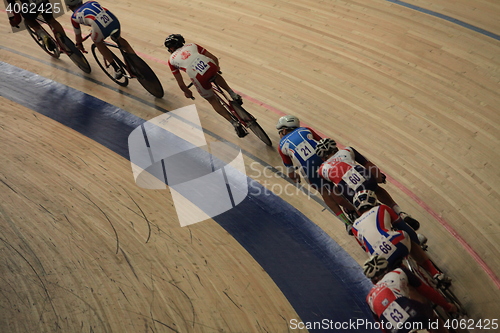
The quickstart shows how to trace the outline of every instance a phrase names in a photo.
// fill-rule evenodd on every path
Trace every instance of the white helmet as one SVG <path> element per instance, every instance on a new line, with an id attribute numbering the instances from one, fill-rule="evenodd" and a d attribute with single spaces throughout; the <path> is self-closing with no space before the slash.
<path id="1" fill-rule="evenodd" d="M 280 118 L 279 119 L 277 124 L 276 127 L 277 130 L 280 130 L 284 128 L 288 128 L 291 129 L 300 127 L 300 119 L 292 115 L 287 115 Z"/>
<path id="2" fill-rule="evenodd" d="M 373 255 L 364 263 L 363 267 L 363 271 L 366 277 L 371 278 L 375 277 L 379 275 L 385 271 L 388 267 L 389 263 L 387 259 L 381 256 L 377 255 Z"/>
<path id="3" fill-rule="evenodd" d="M 377 197 L 374 191 L 368 190 L 361 190 L 363 191 L 356 192 L 354 196 L 353 197 L 353 204 L 356 209 L 356 210 L 360 210 L 361 208 L 368 207 L 374 207 L 377 203 Z"/>
<path id="4" fill-rule="evenodd" d="M 82 4 L 82 0 L 65 0 L 65 4 L 69 7 L 70 6 L 76 6 L 80 4 Z"/>
<path id="5" fill-rule="evenodd" d="M 320 140 L 315 148 L 315 154 L 322 158 L 326 158 L 328 156 L 332 153 L 336 151 L 337 148 L 335 140 L 329 138 L 325 138 Z"/>

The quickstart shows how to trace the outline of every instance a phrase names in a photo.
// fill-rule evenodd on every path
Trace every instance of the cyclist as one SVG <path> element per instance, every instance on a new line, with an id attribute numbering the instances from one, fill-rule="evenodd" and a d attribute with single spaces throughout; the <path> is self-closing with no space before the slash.
<path id="1" fill-rule="evenodd" d="M 91 35 L 92 40 L 101 54 L 114 69 L 115 73 L 115 79 L 120 79 L 123 75 L 119 66 L 115 63 L 112 53 L 105 44 L 104 41 L 109 36 L 128 53 L 135 54 L 134 50 L 126 40 L 120 36 L 120 21 L 108 10 L 95 1 L 90 1 L 83 3 L 83 0 L 64 0 L 69 9 L 73 11 L 71 20 L 75 33 L 76 45 L 83 53 L 84 49 L 80 25 L 90 26 L 92 28 Z"/>
<path id="2" fill-rule="evenodd" d="M 21 23 L 21 16 L 25 20 L 29 27 L 33 29 L 41 40 L 42 40 L 49 51 L 53 51 L 57 47 L 40 25 L 36 19 L 41 13 L 43 18 L 51 28 L 57 39 L 61 36 L 65 36 L 64 30 L 59 22 L 54 18 L 53 13 L 57 13 L 58 9 L 62 11 L 62 8 L 53 6 L 48 0 L 20 0 L 22 6 L 15 6 L 16 0 L 7 0 L 10 6 L 13 10 L 13 16 L 9 18 L 10 26 L 15 27 Z M 14 10 L 19 9 L 20 13 Z M 23 11 L 23 6 L 26 6 Z"/>
<path id="3" fill-rule="evenodd" d="M 403 212 L 387 191 L 378 185 L 380 183 L 385 183 L 386 176 L 382 173 L 378 167 L 353 148 L 349 147 L 339 150 L 334 139 L 326 138 L 320 141 L 316 147 L 315 153 L 325 161 L 320 167 L 318 171 L 321 177 L 334 183 L 341 194 L 351 202 L 354 195 L 357 191 L 366 189 L 375 191 L 380 201 L 389 206 L 401 216 L 405 221 L 409 225 L 415 230 L 419 229 L 420 223 L 409 215 Z"/>
<path id="4" fill-rule="evenodd" d="M 169 67 L 179 86 L 187 98 L 193 98 L 193 94 L 185 83 L 180 72 L 181 70 L 186 72 L 195 87 L 202 97 L 210 103 L 214 110 L 232 124 L 239 138 L 241 138 L 247 135 L 248 133 L 243 126 L 234 120 L 216 97 L 213 91 L 211 82 L 214 80 L 221 87 L 228 92 L 233 101 L 240 105 L 243 103 L 240 95 L 236 94 L 229 86 L 225 80 L 220 74 L 220 68 L 218 58 L 204 48 L 194 43 L 185 43 L 184 37 L 179 34 L 171 34 L 165 40 L 164 45 L 171 54 L 168 62 Z"/>
<path id="5" fill-rule="evenodd" d="M 339 219 L 347 225 L 352 224 L 340 207 L 339 204 L 345 207 L 349 210 L 354 210 L 354 207 L 343 198 L 339 196 L 332 190 L 334 186 L 330 181 L 321 178 L 318 174 L 318 169 L 323 161 L 315 152 L 316 144 L 322 139 L 315 131 L 310 128 L 300 126 L 300 120 L 296 117 L 292 115 L 287 115 L 280 118 L 276 126 L 280 137 L 280 142 L 278 150 L 281 157 L 288 176 L 296 183 L 300 183 L 300 175 L 295 171 L 297 166 L 302 177 L 316 190 L 320 192 L 325 203 L 335 214 Z"/>
<path id="6" fill-rule="evenodd" d="M 436 268 L 430 260 L 423 249 L 419 246 L 420 242 L 418 237 L 414 230 L 410 227 L 388 206 L 379 204 L 376 197 L 375 192 L 368 190 L 362 190 L 355 194 L 353 200 L 354 207 L 357 209 L 361 216 L 353 222 L 352 231 L 358 242 L 367 253 L 373 255 L 378 255 L 388 260 L 390 266 L 393 267 L 409 254 L 414 258 L 417 263 L 433 276 L 439 285 L 450 285 L 451 280 Z"/>
<path id="7" fill-rule="evenodd" d="M 375 285 L 367 295 L 366 300 L 375 318 L 383 324 L 385 333 L 406 333 L 414 328 L 427 329 L 431 332 L 449 332 L 443 326 L 442 321 L 435 316 L 427 299 L 440 306 L 446 311 L 450 313 L 457 313 L 457 308 L 453 303 L 448 303 L 446 299 L 435 290 L 423 282 L 415 275 L 403 266 L 393 269 L 385 258 L 377 255 L 373 255 L 364 263 L 363 267 L 364 273 Z M 438 328 L 434 329 L 434 324 L 437 319 L 439 323 Z"/>

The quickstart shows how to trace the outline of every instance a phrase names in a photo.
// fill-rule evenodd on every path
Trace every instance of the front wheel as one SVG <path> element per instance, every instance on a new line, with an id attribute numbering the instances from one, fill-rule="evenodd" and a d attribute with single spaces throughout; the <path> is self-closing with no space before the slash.
<path id="1" fill-rule="evenodd" d="M 91 48 L 94 57 L 99 66 L 103 71 L 110 79 L 116 83 L 121 86 L 127 86 L 129 81 L 126 75 L 127 73 L 125 64 L 121 61 L 111 49 L 110 46 L 109 48 L 113 56 L 114 61 L 120 69 L 123 74 L 121 77 L 117 78 L 115 75 L 115 70 L 113 66 L 105 59 L 97 48 L 94 43 Z"/>

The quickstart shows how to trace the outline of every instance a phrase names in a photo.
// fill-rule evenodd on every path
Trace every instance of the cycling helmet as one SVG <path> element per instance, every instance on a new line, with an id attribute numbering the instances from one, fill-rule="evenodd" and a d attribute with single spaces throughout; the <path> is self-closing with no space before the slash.
<path id="1" fill-rule="evenodd" d="M 376 205 L 377 203 L 377 197 L 374 191 L 368 190 L 361 190 L 363 191 L 356 192 L 354 196 L 353 197 L 353 204 L 357 211 L 365 207 L 372 207 Z"/>
<path id="2" fill-rule="evenodd" d="M 326 158 L 326 157 L 337 149 L 336 143 L 335 140 L 329 138 L 325 138 L 320 140 L 315 149 L 315 154 L 322 158 Z"/>
<path id="3" fill-rule="evenodd" d="M 182 35 L 178 34 L 171 34 L 166 38 L 164 43 L 165 47 L 175 49 L 179 48 L 183 46 L 185 42 L 185 40 Z"/>
<path id="4" fill-rule="evenodd" d="M 276 127 L 277 130 L 281 130 L 285 128 L 292 129 L 300 127 L 300 119 L 292 115 L 287 115 L 280 118 L 279 119 L 277 124 Z"/>
<path id="5" fill-rule="evenodd" d="M 373 278 L 378 276 L 382 274 L 388 267 L 389 263 L 387 259 L 381 256 L 377 255 L 373 255 L 363 264 L 363 269 L 365 276 L 369 278 Z"/>
<path id="6" fill-rule="evenodd" d="M 65 0 L 65 3 L 68 7 L 73 6 L 77 6 L 81 4 L 82 4 L 82 0 Z"/>

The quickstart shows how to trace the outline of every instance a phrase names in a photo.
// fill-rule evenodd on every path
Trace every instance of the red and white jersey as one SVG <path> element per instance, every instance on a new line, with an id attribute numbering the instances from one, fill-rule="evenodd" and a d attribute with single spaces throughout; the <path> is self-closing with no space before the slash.
<path id="1" fill-rule="evenodd" d="M 190 78 L 196 77 L 199 75 L 203 76 L 208 70 L 210 68 L 209 63 L 213 63 L 213 60 L 205 55 L 206 51 L 204 48 L 194 43 L 188 43 L 183 46 L 172 53 L 169 59 L 168 63 L 172 73 L 176 74 L 181 70 L 187 73 Z"/>
<path id="2" fill-rule="evenodd" d="M 372 289 L 367 296 L 366 300 L 372 311 L 379 317 L 384 314 L 384 311 L 391 311 L 391 305 L 397 298 L 404 297 L 410 298 L 410 294 L 409 281 L 408 277 L 403 269 L 399 268 L 386 274 Z"/>
<path id="3" fill-rule="evenodd" d="M 377 254 L 382 256 L 388 258 L 396 251 L 396 247 L 390 245 L 390 243 L 395 245 L 403 241 L 407 247 L 411 245 L 407 244 L 411 241 L 406 238 L 403 232 L 399 230 L 392 230 L 392 223 L 400 218 L 394 210 L 385 205 L 380 205 L 372 208 L 354 221 L 352 231 L 359 243 L 364 247 L 365 251 L 371 254 Z"/>
<path id="4" fill-rule="evenodd" d="M 350 174 L 350 173 L 355 172 L 354 167 L 357 166 L 359 161 L 362 163 L 367 160 L 353 148 L 349 147 L 345 147 L 344 149 L 339 150 L 332 156 L 326 161 L 322 164 L 318 172 L 322 178 L 331 181 L 336 184 L 339 184 L 342 179 Z"/>

